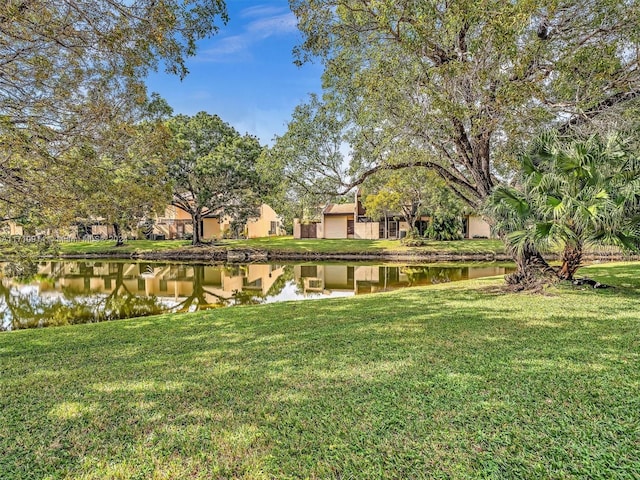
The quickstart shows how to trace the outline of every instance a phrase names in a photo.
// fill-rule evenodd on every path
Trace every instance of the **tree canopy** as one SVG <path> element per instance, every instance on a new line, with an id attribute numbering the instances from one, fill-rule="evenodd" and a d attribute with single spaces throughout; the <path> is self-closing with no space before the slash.
<path id="1" fill-rule="evenodd" d="M 387 172 L 382 172 L 374 177 L 370 177 L 363 185 L 362 190 L 363 204 L 369 217 L 377 219 L 386 217 L 390 213 L 400 213 L 411 228 L 413 234 L 417 227 L 417 220 L 423 215 L 430 217 L 430 224 L 438 223 L 439 228 L 446 223 L 450 223 L 456 227 L 453 233 L 457 238 L 460 234 L 460 218 L 465 207 L 446 186 L 442 179 L 433 172 L 428 170 L 417 168 L 408 168 L 400 170 Z M 419 233 L 423 234 L 428 232 L 435 234 L 434 229 L 423 229 Z"/>
<path id="2" fill-rule="evenodd" d="M 561 279 L 572 279 L 582 260 L 583 248 L 595 245 L 615 245 L 632 251 L 640 248 L 640 164 L 637 154 L 629 151 L 627 143 L 620 135 L 599 136 L 595 135 L 585 139 L 567 139 L 558 136 L 557 132 L 549 131 L 535 140 L 527 153 L 520 158 L 522 172 L 515 187 L 504 185 L 497 188 L 490 198 L 489 207 L 499 230 L 504 234 L 512 248 L 520 251 L 531 246 L 544 251 L 556 246 L 563 248 L 562 264 L 557 273 Z"/>
<path id="3" fill-rule="evenodd" d="M 71 163 L 75 156 L 66 154 L 71 150 L 99 143 L 114 125 L 138 123 L 147 100 L 144 76 L 161 65 L 168 71 L 181 77 L 187 74 L 185 58 L 195 53 L 196 41 L 217 32 L 217 22 L 227 20 L 224 0 L 69 0 L 11 0 L 0 7 L 0 165 L 0 207 L 18 207 L 28 201 L 43 207 L 53 205 L 70 190 L 57 170 L 80 171 L 81 165 Z"/>
<path id="4" fill-rule="evenodd" d="M 288 129 L 283 135 L 275 137 L 273 146 L 265 150 L 260 162 L 260 168 L 263 176 L 273 187 L 269 195 L 269 203 L 285 216 L 289 229 L 292 229 L 292 218 L 315 218 L 318 212 L 318 207 L 335 198 L 342 180 L 348 175 L 349 164 L 346 157 L 347 143 L 345 123 L 341 120 L 339 112 L 330 110 L 316 95 L 311 95 L 309 102 L 296 107 L 288 124 Z"/>
<path id="5" fill-rule="evenodd" d="M 134 228 L 143 220 L 152 218 L 158 213 L 164 210 L 171 200 L 171 180 L 168 176 L 166 157 L 171 154 L 171 133 L 160 117 L 134 125 L 122 124 L 112 130 L 104 141 L 95 145 L 73 150 L 72 153 L 81 157 L 76 160 L 83 163 L 82 172 L 70 175 L 72 192 L 76 198 L 77 207 L 70 210 L 77 216 L 84 219 L 99 218 L 113 226 L 117 244 L 122 245 L 124 241 L 123 231 Z"/>
<path id="6" fill-rule="evenodd" d="M 262 152 L 262 148 L 255 137 L 248 135 L 241 136 L 236 130 L 216 115 L 211 115 L 205 112 L 200 112 L 194 116 L 178 115 L 169 120 L 168 125 L 173 134 L 175 145 L 168 167 L 170 177 L 174 183 L 172 204 L 191 214 L 194 227 L 193 243 L 198 244 L 201 240 L 201 220 L 207 215 L 226 216 L 237 222 L 242 222 L 257 213 L 266 185 L 258 173 L 257 162 Z"/>
<path id="7" fill-rule="evenodd" d="M 457 0 L 452 2 L 403 0 L 289 0 L 305 39 L 298 50 L 298 61 L 319 57 L 325 66 L 326 101 L 341 112 L 352 126 L 355 167 L 346 187 L 356 185 L 378 170 L 422 166 L 435 170 L 463 200 L 477 209 L 496 185 L 511 175 L 514 156 L 541 128 L 552 126 L 564 131 L 580 128 L 592 128 L 605 118 L 621 119 L 619 115 L 606 116 L 634 102 L 640 94 L 640 5 L 622 0 L 545 0 L 541 1 Z M 398 161 L 397 151 L 420 150 L 420 156 Z"/>

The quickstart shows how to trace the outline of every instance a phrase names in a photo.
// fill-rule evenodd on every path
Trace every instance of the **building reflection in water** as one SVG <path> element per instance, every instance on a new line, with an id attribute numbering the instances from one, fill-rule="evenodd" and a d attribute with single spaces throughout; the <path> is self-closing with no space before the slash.
<path id="1" fill-rule="evenodd" d="M 52 289 L 79 293 L 130 294 L 138 296 L 152 296 L 165 300 L 168 305 L 185 311 L 216 307 L 239 303 L 238 298 L 243 298 L 239 293 L 244 291 L 251 292 L 257 297 L 265 296 L 271 287 L 284 271 L 284 267 L 273 265 L 240 265 L 236 266 L 179 264 L 83 262 L 53 262 L 41 266 L 38 272 L 57 281 L 50 285 Z"/>
<path id="2" fill-rule="evenodd" d="M 317 293 L 328 294 L 335 292 L 341 292 L 357 294 L 374 293 L 402 288 L 493 276 L 508 273 L 512 268 L 492 265 L 485 266 L 479 265 L 463 265 L 459 266 L 448 264 L 447 266 L 429 265 L 380 266 L 322 265 L 294 265 L 294 275 L 304 293 L 309 294 Z"/>
<path id="3" fill-rule="evenodd" d="M 2 278 L 0 286 L 0 329 L 10 329 L 92 322 L 172 312 L 185 312 L 236 305 L 335 296 L 343 296 L 392 290 L 400 288 L 496 275 L 508 273 L 508 268 L 492 265 L 376 265 L 319 264 L 279 265 L 272 264 L 222 265 L 176 264 L 89 261 L 40 262 L 35 276 L 25 279 Z"/>

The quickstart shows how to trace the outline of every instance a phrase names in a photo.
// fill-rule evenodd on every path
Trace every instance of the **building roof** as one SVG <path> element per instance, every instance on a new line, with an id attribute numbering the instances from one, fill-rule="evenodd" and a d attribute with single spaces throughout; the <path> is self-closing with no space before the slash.
<path id="1" fill-rule="evenodd" d="M 329 204 L 324 210 L 323 215 L 337 215 L 354 214 L 355 210 L 355 203 L 347 203 L 345 204 Z"/>

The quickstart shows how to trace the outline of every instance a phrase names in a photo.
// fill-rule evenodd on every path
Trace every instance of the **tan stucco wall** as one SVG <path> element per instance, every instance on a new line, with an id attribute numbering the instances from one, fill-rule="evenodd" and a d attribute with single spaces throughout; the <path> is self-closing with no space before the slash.
<path id="1" fill-rule="evenodd" d="M 293 223 L 293 233 L 294 239 L 300 239 L 301 237 L 301 232 L 300 221 L 298 218 L 294 218 Z"/>
<path id="2" fill-rule="evenodd" d="M 328 265 L 324 267 L 324 279 L 325 285 L 329 284 L 333 290 L 353 290 L 353 284 L 348 279 L 348 271 L 346 266 L 342 265 Z"/>
<path id="3" fill-rule="evenodd" d="M 280 222 L 277 213 L 268 205 L 262 204 L 260 208 L 260 216 L 256 219 L 250 219 L 247 223 L 247 237 L 252 238 L 267 237 L 271 228 L 271 222 L 275 221 L 277 226 L 276 230 L 278 229 Z"/>
<path id="4" fill-rule="evenodd" d="M 354 217 L 345 215 L 328 215 L 324 217 L 324 234 L 321 238 L 319 234 L 317 238 L 336 239 L 347 239 L 347 220 Z"/>
<path id="5" fill-rule="evenodd" d="M 221 233 L 221 227 L 218 218 L 203 218 L 203 230 L 202 235 L 203 239 L 210 239 L 219 237 Z"/>
<path id="6" fill-rule="evenodd" d="M 379 222 L 359 222 L 354 224 L 354 239 L 379 239 Z"/>
<path id="7" fill-rule="evenodd" d="M 474 238 L 476 236 L 491 238 L 491 232 L 490 225 L 480 217 L 475 215 L 470 215 L 468 218 L 468 227 L 467 238 Z"/>
<path id="8" fill-rule="evenodd" d="M 190 220 L 191 218 L 190 214 L 179 208 L 172 205 L 165 207 L 164 218 L 176 220 Z"/>
<path id="9" fill-rule="evenodd" d="M 378 283 L 380 275 L 379 276 L 380 268 L 377 266 L 363 266 L 355 268 L 354 276 L 356 282 L 361 281 L 373 282 Z"/>

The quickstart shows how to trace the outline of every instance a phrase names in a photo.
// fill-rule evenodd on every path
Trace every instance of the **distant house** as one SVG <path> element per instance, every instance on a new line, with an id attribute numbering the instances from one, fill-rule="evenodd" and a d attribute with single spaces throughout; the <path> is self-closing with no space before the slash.
<path id="1" fill-rule="evenodd" d="M 294 219 L 294 238 L 354 239 L 397 239 L 405 237 L 410 230 L 410 226 L 399 213 L 388 213 L 382 220 L 374 221 L 368 217 L 357 193 L 355 202 L 340 204 L 329 204 L 322 210 L 319 221 L 309 222 L 302 222 L 298 219 Z M 464 238 L 478 238 L 483 237 L 490 238 L 491 233 L 489 224 L 477 215 L 466 215 L 463 219 L 463 229 L 462 233 Z M 416 221 L 416 226 L 421 234 L 425 231 L 430 217 L 422 216 Z"/>
<path id="2" fill-rule="evenodd" d="M 168 205 L 162 215 L 158 215 L 151 231 L 147 233 L 153 238 L 176 239 L 180 239 L 193 234 L 193 227 L 191 215 L 176 206 Z"/>
<path id="3" fill-rule="evenodd" d="M 246 238 L 254 238 L 284 235 L 284 230 L 280 216 L 267 204 L 261 204 L 258 217 L 249 219 L 240 232 L 231 232 L 231 218 L 227 216 L 213 213 L 204 216 L 202 220 L 202 240 L 209 240 L 239 233 Z M 155 238 L 178 239 L 193 235 L 193 226 L 191 216 L 179 207 L 173 206 L 168 206 L 163 215 L 158 217 L 151 233 Z"/>
<path id="4" fill-rule="evenodd" d="M 463 237 L 467 239 L 478 238 L 493 238 L 490 225 L 480 216 L 475 214 L 468 215 L 465 215 L 463 219 Z"/>
<path id="5" fill-rule="evenodd" d="M 374 221 L 366 216 L 366 212 L 360 200 L 357 196 L 355 202 L 342 204 L 328 204 L 321 212 L 320 221 L 314 222 L 300 222 L 299 219 L 294 219 L 294 238 L 353 239 L 373 239 L 388 238 L 393 239 L 402 238 L 410 229 L 409 223 L 403 220 L 400 214 L 389 213 L 385 218 L 379 221 Z M 426 224 L 427 217 L 421 217 L 418 222 Z"/>
<path id="6" fill-rule="evenodd" d="M 30 228 L 14 221 L 8 221 L 0 227 L 0 231 L 11 236 L 22 237 L 35 237 L 39 238 L 44 237 L 55 238 L 59 240 L 72 240 L 99 237 L 107 237 L 108 232 L 112 232 L 112 227 L 105 225 L 101 219 L 85 219 L 78 220 L 72 225 L 61 225 L 57 227 L 41 228 Z"/>
<path id="7" fill-rule="evenodd" d="M 246 223 L 246 238 L 258 238 L 272 236 L 278 236 L 285 235 L 285 230 L 283 226 L 282 218 L 277 214 L 273 208 L 266 204 L 261 204 L 259 212 L 260 212 L 258 217 L 252 218 Z"/>

